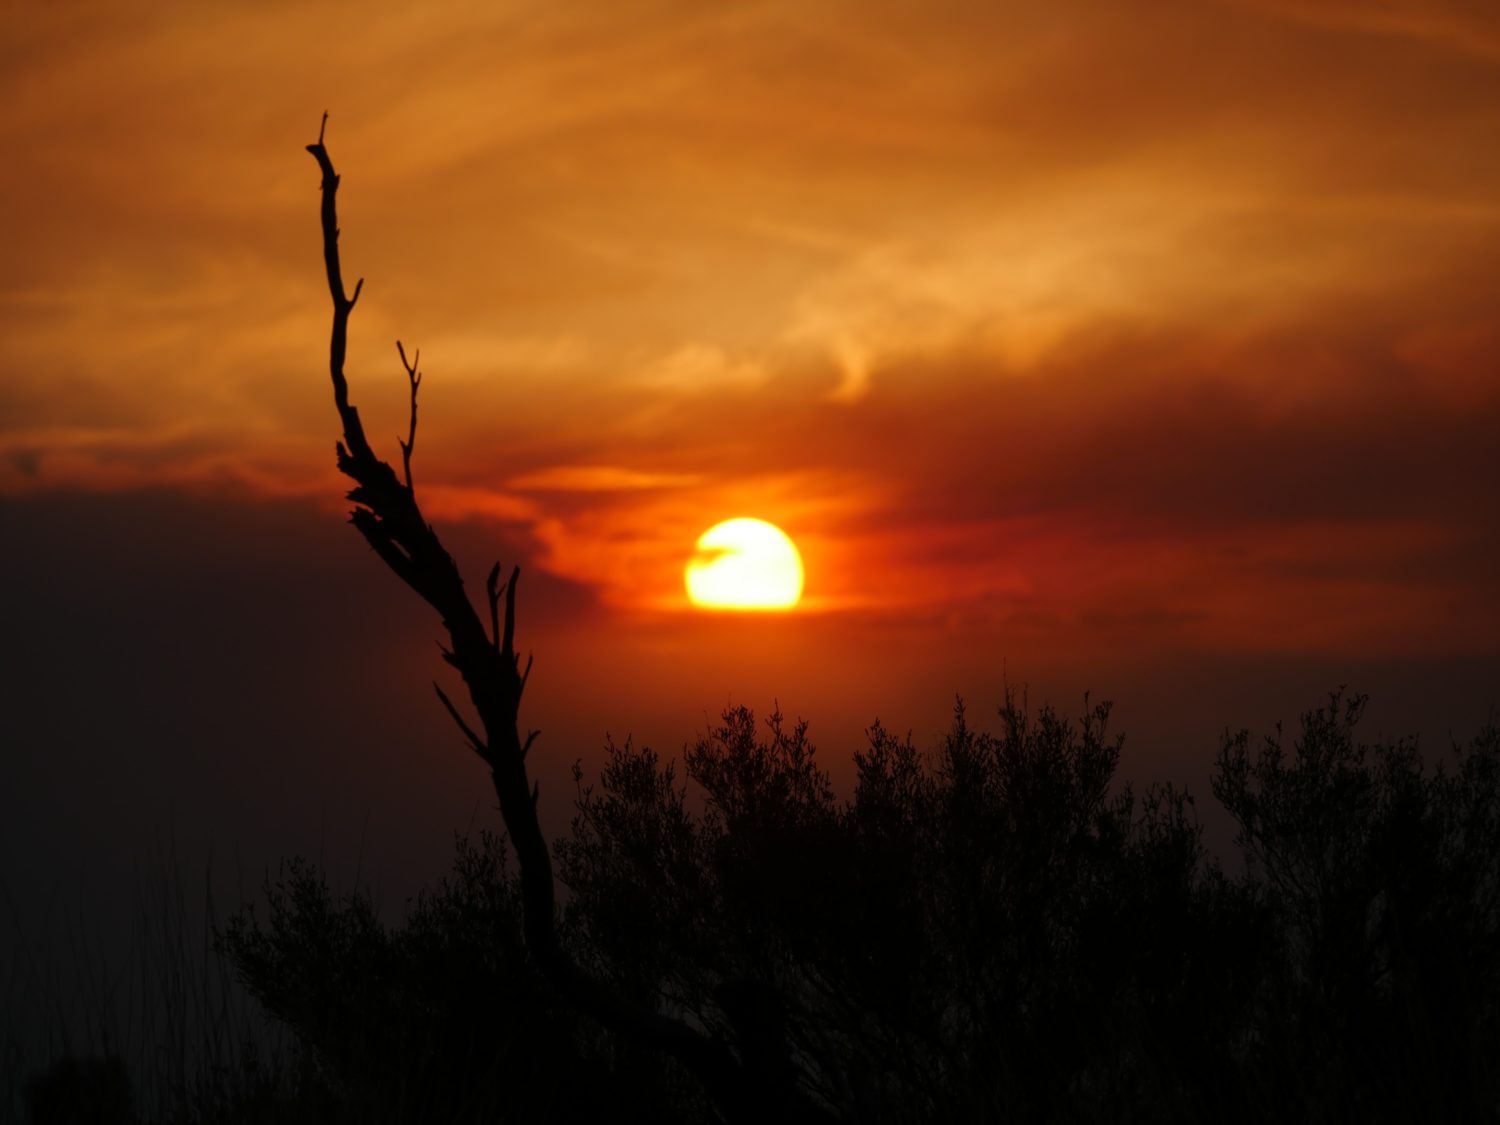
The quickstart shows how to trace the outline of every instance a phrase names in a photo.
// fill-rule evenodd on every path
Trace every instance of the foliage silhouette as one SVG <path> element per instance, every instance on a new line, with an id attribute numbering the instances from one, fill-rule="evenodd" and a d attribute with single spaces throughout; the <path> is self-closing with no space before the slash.
<path id="1" fill-rule="evenodd" d="M 1366 700 L 1336 695 L 1306 718 L 1289 756 L 1279 730 L 1252 755 L 1246 735 L 1225 741 L 1213 790 L 1237 821 L 1248 870 L 1246 884 L 1270 913 L 1277 940 L 1273 970 L 1260 995 L 1263 1028 L 1256 1046 L 1266 1063 L 1293 1078 L 1285 1088 L 1336 1112 L 1464 1120 L 1500 1113 L 1500 815 L 1500 738 L 1492 726 L 1456 754 L 1456 765 L 1428 772 L 1413 741 L 1367 746 L 1353 734 Z"/>
<path id="2" fill-rule="evenodd" d="M 599 1118 L 742 1121 L 1337 1120 L 1391 1109 L 1491 1121 L 1496 1112 L 1500 737 L 1488 728 L 1448 771 L 1428 772 L 1412 744 L 1366 747 L 1352 737 L 1364 700 L 1338 697 L 1306 716 L 1289 760 L 1277 735 L 1253 756 L 1245 734 L 1225 739 L 1213 790 L 1238 822 L 1246 872 L 1232 877 L 1207 858 L 1188 793 L 1115 783 L 1121 740 L 1108 736 L 1108 705 L 1088 706 L 1077 723 L 1007 695 L 995 734 L 972 727 L 961 704 L 942 744 L 930 753 L 872 726 L 849 801 L 836 798 L 802 724 L 734 708 L 675 765 L 634 744 L 610 745 L 597 783 L 575 768 L 578 816 L 556 850 L 568 898 L 558 906 L 551 852 L 539 824 L 517 716 L 526 680 L 514 647 L 516 577 L 489 573 L 487 625 L 419 505 L 410 472 L 420 374 L 401 349 L 412 395 L 400 474 L 371 450 L 343 374 L 351 298 L 343 291 L 335 200 L 339 180 L 319 134 L 324 257 L 334 309 L 329 366 L 343 433 L 337 464 L 354 481 L 352 521 L 387 566 L 440 613 L 476 724 L 438 687 L 441 702 L 491 773 L 515 864 L 494 840 L 461 849 L 455 876 L 391 930 L 360 895 L 335 900 L 314 870 L 294 864 L 268 889 L 268 920 L 242 913 L 221 937 L 250 989 L 309 1044 L 349 1120 L 572 1120 Z"/>
<path id="3" fill-rule="evenodd" d="M 662 1071 L 655 1062 L 643 1067 L 628 1043 L 606 1042 L 596 1027 L 560 1001 L 525 953 L 520 888 L 500 839 L 486 832 L 477 842 L 460 838 L 452 876 L 418 898 L 399 928 L 383 928 L 368 897 L 358 892 L 336 900 L 319 874 L 301 861 L 290 862 L 267 888 L 269 915 L 262 926 L 251 909 L 238 914 L 219 939 L 267 1010 L 295 1029 L 320 1062 L 329 1096 L 321 1110 L 323 1118 L 344 1121 L 563 1121 L 609 1119 L 619 1102 L 672 1106 L 684 1081 Z"/>
<path id="4" fill-rule="evenodd" d="M 1496 1118 L 1496 1079 L 1500 735 L 1491 727 L 1457 753 L 1456 768 L 1427 771 L 1409 743 L 1363 746 L 1352 733 L 1363 700 L 1338 697 L 1308 714 L 1288 756 L 1277 734 L 1255 755 L 1245 734 L 1225 738 L 1213 788 L 1242 825 L 1243 873 L 1230 876 L 1205 854 L 1190 795 L 1168 786 L 1138 794 L 1115 778 L 1120 742 L 1107 736 L 1107 706 L 1089 707 L 1077 723 L 1008 697 L 995 734 L 974 729 L 961 705 L 943 742 L 928 753 L 874 725 L 849 799 L 833 795 L 803 725 L 734 708 L 676 764 L 633 744 L 609 745 L 597 780 L 578 777 L 577 816 L 557 850 L 568 894 L 559 931 L 571 956 L 630 1000 L 689 1020 L 844 1121 L 1336 1121 L 1418 1115 L 1458 1121 Z M 714 1108 L 692 1076 L 666 1057 L 577 1015 L 553 993 L 524 948 L 520 885 L 497 840 L 461 845 L 454 878 L 420 901 L 402 928 L 383 930 L 359 895 L 335 903 L 312 870 L 298 866 L 271 891 L 269 924 L 242 913 L 223 942 L 253 990 L 314 1045 L 362 1120 L 568 1121 L 602 1116 L 700 1122 Z"/>

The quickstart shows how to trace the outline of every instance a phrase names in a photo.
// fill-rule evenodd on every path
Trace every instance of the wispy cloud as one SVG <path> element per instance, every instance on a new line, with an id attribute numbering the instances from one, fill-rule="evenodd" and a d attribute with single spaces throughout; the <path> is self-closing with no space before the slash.
<path id="1" fill-rule="evenodd" d="M 698 478 L 692 474 L 658 473 L 616 466 L 594 465 L 559 465 L 523 473 L 510 479 L 507 487 L 519 491 L 612 492 L 684 487 L 693 484 Z"/>

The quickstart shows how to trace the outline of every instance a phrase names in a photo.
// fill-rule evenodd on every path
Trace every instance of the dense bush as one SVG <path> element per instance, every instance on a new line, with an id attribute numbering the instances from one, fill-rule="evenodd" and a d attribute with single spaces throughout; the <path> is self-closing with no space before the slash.
<path id="1" fill-rule="evenodd" d="M 315 1097 L 308 1120 L 490 1122 L 611 1120 L 620 1101 L 670 1106 L 678 1097 L 654 1060 L 640 1058 L 555 1001 L 523 952 L 519 893 L 501 841 L 486 832 L 476 843 L 459 837 L 454 872 L 434 890 L 420 895 L 400 927 L 381 926 L 369 897 L 360 891 L 336 901 L 320 872 L 293 860 L 266 889 L 270 915 L 262 925 L 250 908 L 238 914 L 220 936 L 220 944 L 267 1010 L 293 1028 L 319 1067 L 319 1081 L 303 1085 Z"/>
<path id="2" fill-rule="evenodd" d="M 1338 697 L 1306 716 L 1289 748 L 1279 732 L 1254 749 L 1246 734 L 1225 738 L 1212 788 L 1240 828 L 1227 870 L 1205 854 L 1191 796 L 1171 787 L 1138 792 L 1115 779 L 1121 741 L 1107 734 L 1108 706 L 1087 707 L 1079 722 L 1006 699 L 995 734 L 973 728 L 961 705 L 942 744 L 927 753 L 876 725 L 857 759 L 857 784 L 848 800 L 836 797 L 802 725 L 734 709 L 676 765 L 629 743 L 609 746 L 597 781 L 582 776 L 571 834 L 557 843 L 565 941 L 576 959 L 626 995 L 722 1035 L 765 1081 L 803 1088 L 841 1121 L 1225 1120 L 1496 1119 L 1500 1086 L 1500 732 L 1490 727 L 1445 763 L 1428 765 L 1410 742 L 1366 747 L 1354 737 L 1363 699 Z M 269 917 L 242 912 L 221 939 L 252 991 L 308 1045 L 326 1076 L 327 1113 L 365 1121 L 707 1120 L 713 1110 L 677 1066 L 606 1033 L 560 1004 L 526 958 L 519 892 L 499 840 L 460 841 L 456 872 L 394 928 L 383 927 L 362 895 L 335 900 L 316 871 L 295 863 L 268 890 Z"/>

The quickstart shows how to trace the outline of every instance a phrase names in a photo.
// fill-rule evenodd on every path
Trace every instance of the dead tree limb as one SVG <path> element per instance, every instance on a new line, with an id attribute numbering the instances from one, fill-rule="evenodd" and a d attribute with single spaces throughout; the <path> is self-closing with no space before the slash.
<path id="1" fill-rule="evenodd" d="M 764 1121 L 768 1112 L 794 1121 L 828 1120 L 828 1115 L 796 1089 L 772 1090 L 721 1037 L 711 1037 L 684 1022 L 651 1009 L 625 1003 L 607 984 L 586 974 L 561 945 L 556 926 L 554 876 L 549 849 L 536 812 L 536 786 L 529 779 L 524 761 L 537 732 L 520 737 L 516 723 L 531 660 L 522 671 L 514 646 L 515 602 L 519 568 L 513 568 L 502 590 L 498 563 L 487 581 L 489 632 L 468 596 L 456 564 L 420 511 L 411 479 L 410 460 L 416 436 L 417 363 L 399 349 L 410 386 L 410 420 L 406 440 L 398 439 L 404 460 L 402 477 L 371 449 L 357 410 L 350 402 L 345 367 L 349 318 L 363 287 L 359 280 L 352 296 L 345 294 L 339 253 L 336 196 L 340 181 L 324 143 L 325 113 L 318 141 L 306 147 L 321 168 L 321 219 L 324 260 L 333 307 L 329 367 L 343 438 L 336 444 L 337 468 L 353 482 L 351 521 L 386 565 L 439 613 L 450 644 L 442 655 L 461 674 L 479 726 L 472 726 L 439 686 L 437 695 L 471 747 L 489 766 L 502 817 L 520 869 L 526 945 L 532 958 L 566 1003 L 614 1032 L 643 1045 L 669 1053 L 698 1078 L 729 1121 Z"/>
<path id="2" fill-rule="evenodd" d="M 409 386 L 409 425 L 407 439 L 397 439 L 401 449 L 403 462 L 404 480 L 408 490 L 412 490 L 411 459 L 416 437 L 417 423 L 417 401 L 421 378 L 418 366 L 420 359 L 420 350 L 415 351 L 412 359 L 408 361 L 402 342 L 398 340 L 396 346 L 403 366 L 408 376 Z"/>

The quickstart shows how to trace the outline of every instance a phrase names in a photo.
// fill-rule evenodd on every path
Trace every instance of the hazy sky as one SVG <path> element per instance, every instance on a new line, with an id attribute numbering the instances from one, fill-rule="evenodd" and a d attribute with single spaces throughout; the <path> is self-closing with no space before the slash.
<path id="1" fill-rule="evenodd" d="M 25 6 L 9 12 L 3 100 L 6 378 L 0 386 L 0 487 L 13 494 L 47 488 L 234 490 L 331 502 L 330 411 L 317 363 L 328 316 L 316 260 L 316 169 L 300 148 L 331 109 L 330 147 L 344 175 L 345 268 L 370 280 L 356 319 L 351 375 L 376 435 L 399 432 L 403 386 L 392 340 L 422 347 L 428 379 L 418 468 L 432 515 L 487 519 L 526 544 L 527 561 L 575 581 L 611 611 L 682 610 L 681 569 L 694 537 L 718 518 L 751 513 L 784 525 L 807 554 L 809 610 L 972 619 L 1066 633 L 1105 619 L 1151 645 L 1442 653 L 1493 649 L 1497 609 L 1492 436 L 1500 419 L 1500 320 L 1493 311 L 1500 244 L 1500 17 L 1484 4 L 1203 4 L 944 4 L 360 5 Z"/>
<path id="2" fill-rule="evenodd" d="M 159 825 L 165 807 L 274 854 L 304 847 L 332 803 L 396 854 L 486 811 L 483 778 L 431 700 L 438 627 L 340 521 L 314 162 L 304 151 L 325 111 L 340 173 L 345 275 L 368 279 L 353 321 L 349 376 L 373 440 L 391 457 L 405 425 L 405 385 L 393 341 L 420 348 L 426 377 L 415 465 L 419 496 L 478 584 L 493 557 L 523 564 L 521 643 L 538 654 L 526 719 L 545 733 L 533 760 L 560 827 L 573 759 L 594 754 L 606 728 L 675 750 L 728 701 L 807 714 L 837 764 L 874 716 L 929 743 L 957 690 L 987 708 L 1007 679 L 1074 711 L 1084 688 L 1117 699 L 1140 773 L 1202 778 L 1223 725 L 1268 725 L 1344 682 L 1376 691 L 1376 725 L 1466 735 L 1500 699 L 1500 472 L 1500 8 L 1484 0 L 620 3 L 199 3 L 0 5 L 0 335 L 0 510 L 7 645 L 3 842 L 11 857 L 44 843 L 86 865 L 120 824 Z M 776 521 L 800 544 L 808 567 L 805 609 L 782 618 L 728 619 L 686 606 L 681 572 L 700 531 L 739 514 Z"/>

